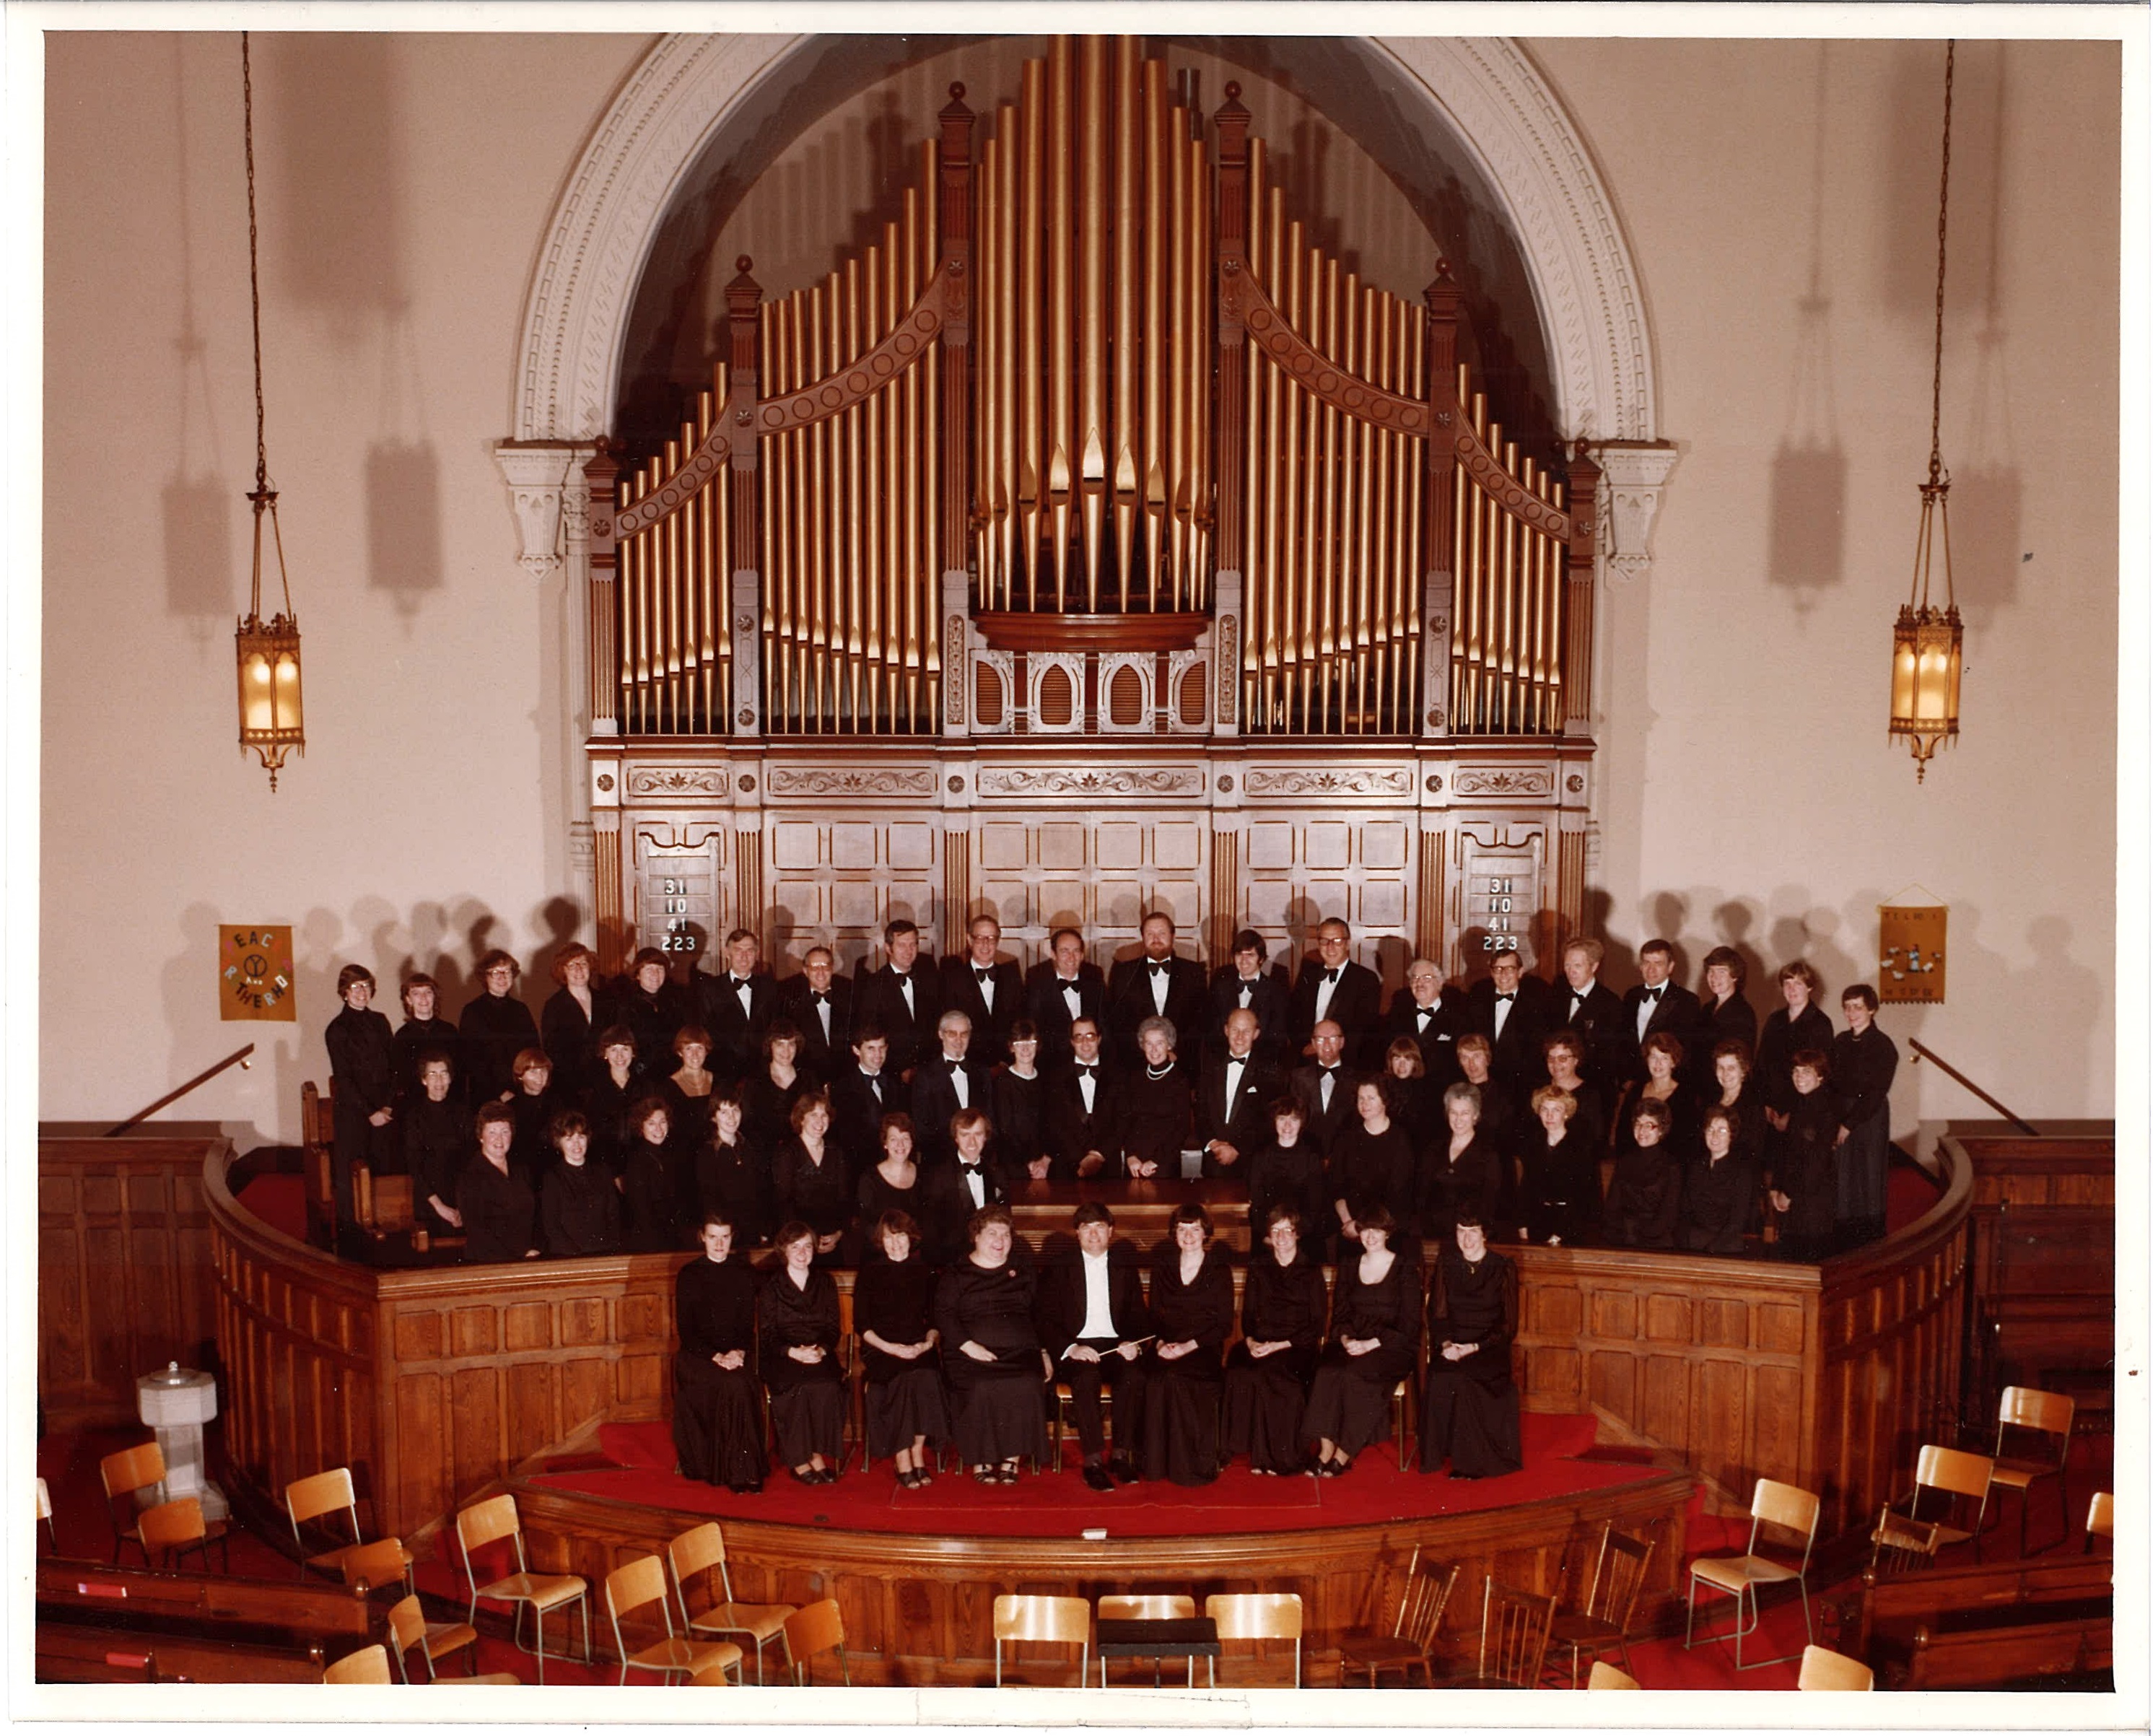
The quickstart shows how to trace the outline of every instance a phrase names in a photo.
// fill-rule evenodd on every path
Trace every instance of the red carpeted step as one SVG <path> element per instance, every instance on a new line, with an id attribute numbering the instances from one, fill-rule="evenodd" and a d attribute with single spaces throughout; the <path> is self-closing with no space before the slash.
<path id="1" fill-rule="evenodd" d="M 267 1173 L 255 1177 L 237 1195 L 237 1203 L 248 1213 L 271 1227 L 298 1240 L 305 1240 L 307 1229 L 304 1184 L 302 1176 Z"/>

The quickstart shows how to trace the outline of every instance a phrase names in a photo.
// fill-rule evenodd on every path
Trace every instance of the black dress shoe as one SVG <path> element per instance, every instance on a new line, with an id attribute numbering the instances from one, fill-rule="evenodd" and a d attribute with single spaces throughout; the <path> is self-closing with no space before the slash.
<path id="1" fill-rule="evenodd" d="M 1126 1456 L 1117 1456 L 1109 1461 L 1109 1468 L 1113 1476 L 1124 1484 L 1132 1484 L 1139 1480 L 1139 1474 L 1132 1461 Z"/>
<path id="2" fill-rule="evenodd" d="M 1093 1463 L 1084 1465 L 1082 1472 L 1083 1479 L 1087 1487 L 1099 1493 L 1112 1493 L 1115 1491 L 1116 1484 L 1102 1465 Z"/>

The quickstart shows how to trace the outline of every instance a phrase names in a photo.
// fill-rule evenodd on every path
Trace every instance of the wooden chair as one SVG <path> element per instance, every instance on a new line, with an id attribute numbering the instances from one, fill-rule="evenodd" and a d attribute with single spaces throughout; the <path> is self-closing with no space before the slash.
<path id="1" fill-rule="evenodd" d="M 41 1475 L 36 1478 L 36 1521 L 44 1526 L 48 1549 L 54 1554 L 58 1553 L 57 1536 L 48 1481 Z"/>
<path id="2" fill-rule="evenodd" d="M 1097 1599 L 1096 1613 L 1100 1620 L 1168 1620 L 1193 1618 L 1196 1612 L 1193 1595 L 1167 1593 L 1102 1594 Z M 1101 1686 L 1107 1687 L 1107 1659 L 1101 1657 Z M 1188 1659 L 1188 1686 L 1194 1686 L 1194 1656 Z"/>
<path id="3" fill-rule="evenodd" d="M 472 1596 L 467 1621 L 475 1627 L 478 1605 L 483 1600 L 508 1604 L 514 1612 L 512 1637 L 517 1645 L 537 1658 L 540 1683 L 543 1683 L 543 1614 L 573 1603 L 582 1612 L 584 1662 L 590 1662 L 590 1615 L 586 1581 L 571 1575 L 533 1575 L 528 1570 L 514 1496 L 505 1493 L 457 1511 L 456 1531 Z M 505 1539 L 512 1540 L 517 1571 L 481 1586 L 471 1557 L 474 1550 Z M 521 1615 L 527 1606 L 534 1611 L 535 1644 L 527 1648 L 521 1641 Z"/>
<path id="4" fill-rule="evenodd" d="M 1392 1430 L 1397 1449 L 1398 1469 L 1402 1472 L 1408 1469 L 1407 1435 L 1409 1423 L 1417 1422 L 1420 1409 L 1414 1396 L 1417 1382 L 1416 1373 L 1408 1373 L 1396 1382 L 1392 1393 Z"/>
<path id="5" fill-rule="evenodd" d="M 333 1250 L 336 1247 L 337 1226 L 332 1148 L 333 1123 L 332 1095 L 321 1092 L 313 1081 L 305 1081 L 301 1088 L 303 1158 L 307 1240 L 315 1245 Z"/>
<path id="6" fill-rule="evenodd" d="M 1290 1639 L 1293 1645 L 1293 1687 L 1300 1688 L 1304 1606 L 1299 1593 L 1289 1592 L 1213 1593 L 1205 1599 L 1204 1614 L 1214 1621 L 1219 1640 L 1248 1640 L 1258 1642 L 1260 1656 L 1265 1641 Z M 1217 1686 L 1217 1659 L 1212 1659 L 1211 1685 Z"/>
<path id="7" fill-rule="evenodd" d="M 735 1601 L 721 1528 L 713 1520 L 696 1526 L 673 1539 L 667 1547 L 667 1560 L 680 1608 L 684 1627 L 690 1635 L 703 1633 L 750 1638 L 754 1644 L 759 1686 L 765 1683 L 763 1648 L 772 1641 L 781 1637 L 786 1619 L 796 1611 L 793 1606 L 783 1604 L 750 1604 Z M 688 1582 L 715 1567 L 718 1571 L 724 1597 L 700 1611 L 691 1611 L 687 1596 Z"/>
<path id="8" fill-rule="evenodd" d="M 1804 1648 L 1797 1686 L 1799 1691 L 1873 1691 L 1874 1673 L 1867 1665 L 1830 1650 L 1810 1644 Z"/>
<path id="9" fill-rule="evenodd" d="M 1807 1641 L 1814 1638 L 1806 1590 L 1806 1572 L 1811 1559 L 1820 1511 L 1819 1497 L 1789 1484 L 1760 1478 L 1752 1495 L 1753 1526 L 1748 1551 L 1738 1557 L 1701 1558 L 1692 1561 L 1687 1587 L 1685 1650 L 1693 1646 L 1694 1604 L 1698 1586 L 1737 1597 L 1734 1632 L 1737 1670 L 1789 1660 L 1784 1657 L 1743 1662 L 1743 1640 L 1761 1623 L 1760 1596 L 1762 1586 L 1793 1581 L 1799 1591 Z M 1800 1535 L 1803 1547 L 1799 1564 L 1793 1567 L 1759 1553 L 1762 1528 L 1766 1525 Z"/>
<path id="10" fill-rule="evenodd" d="M 384 1645 L 376 1643 L 361 1648 L 324 1667 L 321 1680 L 326 1684 L 393 1685 L 387 1651 Z"/>
<path id="11" fill-rule="evenodd" d="M 1049 1455 L 1053 1469 L 1059 1473 L 1067 1469 L 1063 1445 L 1065 1433 L 1076 1433 L 1072 1417 L 1073 1394 L 1067 1382 L 1056 1378 L 1051 1385 L 1051 1401 Z M 1099 1394 L 1102 1420 L 1106 1426 L 1109 1456 L 1120 1453 L 1122 1446 L 1113 1429 L 1113 1388 L 1102 1385 Z"/>
<path id="12" fill-rule="evenodd" d="M 2019 1555 L 2026 1554 L 2027 1518 L 2033 1482 L 2052 1475 L 2058 1482 L 2059 1521 L 2064 1536 L 2069 1535 L 2067 1464 L 2075 1415 L 2075 1400 L 2067 1396 L 2027 1387 L 2006 1387 L 2000 1399 L 1995 1453 L 1991 1472 L 1992 1484 L 1998 1489 L 2017 1489 L 2020 1501 L 2021 1523 Z M 2006 1455 L 2007 1437 L 2013 1431 L 2038 1437 L 2026 1453 Z"/>
<path id="13" fill-rule="evenodd" d="M 139 1530 L 139 1511 L 142 1504 L 133 1499 L 138 1491 L 156 1488 L 163 1484 L 167 1472 L 160 1448 L 154 1440 L 104 1457 L 99 1463 L 99 1475 L 115 1534 L 113 1563 L 119 1565 L 123 1545 L 130 1542 L 143 1548 Z"/>
<path id="14" fill-rule="evenodd" d="M 304 1555 L 303 1567 L 334 1576 L 341 1574 L 344 1556 L 364 1543 L 359 1524 L 354 1479 L 349 1467 L 339 1467 L 295 1480 L 285 1487 L 284 1499 L 296 1545 L 303 1552 L 308 1546 L 301 1526 L 333 1512 L 342 1511 L 349 1524 L 352 1541 L 321 1554 Z M 398 1576 L 405 1578 L 409 1591 L 412 1561 L 399 1544 L 403 1560 Z M 387 1581 L 379 1570 L 377 1553 L 375 1571 L 369 1582 L 377 1586 Z"/>
<path id="15" fill-rule="evenodd" d="M 1088 1685 L 1091 1609 L 1083 1598 L 1041 1594 L 1001 1594 L 995 1596 L 991 1614 L 995 1647 L 995 1686 L 1004 1686 L 1002 1648 L 1005 1643 L 1041 1642 L 1076 1646 L 1080 1650 L 1079 1687 Z"/>
<path id="16" fill-rule="evenodd" d="M 1342 1688 L 1348 1672 L 1367 1672 L 1368 1688 L 1376 1688 L 1380 1671 L 1395 1668 L 1408 1681 L 1412 1669 L 1418 1667 L 1431 1688 L 1434 1678 L 1431 1656 L 1438 1632 L 1461 1571 L 1461 1565 L 1426 1556 L 1417 1545 L 1407 1567 L 1394 1626 L 1388 1633 L 1369 1631 L 1349 1632 L 1341 1639 L 1340 1681 Z"/>
<path id="17" fill-rule="evenodd" d="M 687 1685 L 693 1687 L 729 1687 L 738 1685 L 732 1676 L 727 1675 L 725 1665 L 719 1664 L 700 1672 L 690 1678 Z"/>
<path id="18" fill-rule="evenodd" d="M 1500 1585 L 1490 1576 L 1486 1579 L 1476 1672 L 1472 1676 L 1445 1681 L 1445 1688 L 1472 1689 L 1532 1688 L 1540 1682 L 1555 1608 L 1555 1598 Z"/>
<path id="19" fill-rule="evenodd" d="M 1586 1685 L 1588 1691 L 1641 1690 L 1641 1684 L 1623 1671 L 1596 1657 L 1591 1666 Z"/>
<path id="20" fill-rule="evenodd" d="M 635 1559 L 608 1573 L 603 1585 L 604 1599 L 621 1667 L 620 1685 L 625 1686 L 630 1669 L 646 1670 L 685 1680 L 714 1667 L 738 1667 L 742 1656 L 739 1646 L 729 1641 L 702 1641 L 674 1634 L 664 1562 L 654 1554 Z M 621 1617 L 655 1606 L 664 1629 L 662 1637 L 631 1652 L 621 1632 Z"/>
<path id="21" fill-rule="evenodd" d="M 791 1677 L 795 1686 L 812 1685 L 811 1660 L 833 1648 L 838 1655 L 845 1685 L 849 1686 L 849 1667 L 844 1648 L 844 1632 L 841 1610 L 835 1598 L 825 1598 L 797 1609 L 785 1619 L 782 1628 Z"/>
<path id="22" fill-rule="evenodd" d="M 1654 1545 L 1616 1530 L 1611 1524 L 1605 1527 L 1591 1580 L 1582 1609 L 1572 1613 L 1555 1616 L 1550 1628 L 1550 1644 L 1569 1649 L 1571 1689 L 1578 1688 L 1580 1661 L 1611 1648 L 1620 1651 L 1626 1668 L 1630 1663 L 1626 1648 L 1626 1630 L 1646 1579 Z"/>
<path id="23" fill-rule="evenodd" d="M 2095 1537 L 2104 1539 L 2113 1547 L 2113 1519 L 2114 1495 L 2110 1491 L 2096 1491 L 2091 1498 L 2084 1532 L 2082 1553 L 2091 1553 Z"/>
<path id="24" fill-rule="evenodd" d="M 1913 1489 L 1905 1510 L 1909 1520 L 1918 1520 L 1921 1496 L 1932 1489 L 1946 1495 L 1946 1512 L 1957 1518 L 1957 1503 L 1963 1498 L 1979 1502 L 1973 1525 L 1969 1530 L 1944 1521 L 1935 1524 L 1937 1549 L 1972 1540 L 1976 1560 L 1980 1560 L 1980 1539 L 1992 1481 L 1993 1461 L 1986 1456 L 1933 1444 L 1923 1445 L 1918 1456 Z"/>
<path id="25" fill-rule="evenodd" d="M 429 1683 L 439 1679 L 437 1661 L 456 1651 L 467 1648 L 469 1669 L 476 1676 L 477 1659 L 476 1629 L 466 1622 L 428 1622 L 417 1595 L 408 1594 L 390 1607 L 386 1616 L 391 1647 L 400 1673 L 408 1685 L 411 1681 L 407 1656 L 415 1645 L 420 1652 Z"/>
<path id="26" fill-rule="evenodd" d="M 1938 1544 L 1937 1525 L 1910 1519 L 1886 1505 L 1880 1512 L 1879 1519 L 1871 1533 L 1872 1553 L 1870 1568 L 1881 1577 L 1928 1565 L 1933 1561 Z"/>
<path id="27" fill-rule="evenodd" d="M 229 1531 L 222 1520 L 212 1525 L 206 1523 L 199 1499 L 190 1495 L 144 1509 L 138 1522 L 138 1541 L 150 1565 L 174 1568 L 182 1555 L 200 1551 L 204 1571 L 208 1571 L 208 1548 L 213 1542 L 219 1546 L 223 1571 L 229 1573 Z"/>
<path id="28" fill-rule="evenodd" d="M 387 1538 L 356 1545 L 338 1552 L 340 1574 L 347 1588 L 361 1596 L 400 1581 L 407 1594 L 415 1591 L 413 1557 L 399 1539 Z"/>

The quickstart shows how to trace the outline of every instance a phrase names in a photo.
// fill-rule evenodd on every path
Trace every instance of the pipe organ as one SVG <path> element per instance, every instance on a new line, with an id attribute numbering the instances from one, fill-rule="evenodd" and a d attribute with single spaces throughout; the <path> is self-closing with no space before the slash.
<path id="1" fill-rule="evenodd" d="M 1059 38 L 977 117 L 957 85 L 877 238 L 824 278 L 770 299 L 740 259 L 713 377 L 659 452 L 600 449 L 590 481 L 590 740 L 601 955 L 611 965 L 663 929 L 690 947 L 737 924 L 837 934 L 856 955 L 893 911 L 955 935 L 985 907 L 1028 957 L 1061 920 L 1109 937 L 1142 914 L 1094 905 L 1132 884 L 1205 933 L 1214 957 L 1242 925 L 1295 939 L 1325 914 L 1348 914 L 1389 965 L 1432 949 L 1455 967 L 1501 932 L 1545 944 L 1583 923 L 1596 469 L 1582 445 L 1532 451 L 1508 433 L 1472 379 L 1461 289 L 1443 261 L 1418 300 L 1362 280 L 1294 209 L 1233 84 L 1212 113 L 1139 38 Z M 1130 802 L 1151 817 L 1101 855 L 1055 829 Z M 1503 927 L 1489 927 L 1474 888 L 1500 883 Z"/>

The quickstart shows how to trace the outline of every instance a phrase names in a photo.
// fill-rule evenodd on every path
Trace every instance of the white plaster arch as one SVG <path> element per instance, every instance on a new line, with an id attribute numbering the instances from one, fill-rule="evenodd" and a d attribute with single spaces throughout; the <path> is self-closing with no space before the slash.
<path id="1" fill-rule="evenodd" d="M 1606 189 L 1555 93 L 1517 44 L 1505 38 L 1390 38 L 1372 40 L 1477 161 L 1511 224 L 1532 280 L 1549 349 L 1557 422 L 1565 437 L 1630 444 L 1658 442 L 1653 352 L 1641 279 Z M 518 347 L 512 440 L 585 442 L 608 430 L 629 307 L 643 265 L 677 186 L 710 139 L 807 36 L 674 34 L 662 38 L 631 74 L 602 119 L 565 186 L 538 256 Z"/>

